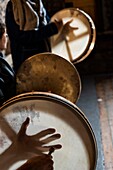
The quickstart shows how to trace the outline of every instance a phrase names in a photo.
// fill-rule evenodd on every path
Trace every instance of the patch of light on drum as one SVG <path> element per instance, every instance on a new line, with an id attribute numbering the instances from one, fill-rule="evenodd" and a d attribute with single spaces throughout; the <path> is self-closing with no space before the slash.
<path id="1" fill-rule="evenodd" d="M 63 93 L 65 98 L 66 98 L 65 95 L 66 94 L 67 96 L 67 93 L 70 97 L 70 99 L 72 95 L 73 97 L 74 92 L 69 83 L 65 82 L 67 83 L 64 83 L 63 88 L 62 87 L 61 93 Z M 76 86 L 74 87 L 76 88 Z M 78 89 L 74 89 L 76 90 Z M 67 97 L 67 99 L 68 99 L 68 98 Z"/>
<path id="2" fill-rule="evenodd" d="M 95 43 L 93 41 L 90 46 L 90 50 L 93 50 L 94 46 Z"/>
<path id="3" fill-rule="evenodd" d="M 0 154 L 2 154 L 3 153 L 5 149 L 7 149 L 12 142 L 8 139 L 7 138 L 6 134 L 0 129 Z M 4 126 L 4 128 L 5 128 L 5 127 Z"/>

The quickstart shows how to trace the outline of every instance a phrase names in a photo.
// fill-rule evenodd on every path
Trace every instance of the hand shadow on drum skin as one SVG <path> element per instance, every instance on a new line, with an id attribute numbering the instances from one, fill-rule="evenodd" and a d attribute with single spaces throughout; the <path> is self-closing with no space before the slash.
<path id="1" fill-rule="evenodd" d="M 69 42 L 71 42 L 79 39 L 89 34 L 89 32 L 87 31 L 79 35 L 75 35 L 74 32 L 71 32 L 67 34 L 62 33 L 64 32 L 64 30 L 60 30 L 62 31 L 57 34 L 55 40 L 54 38 L 54 42 L 52 42 L 52 46 L 54 47 L 55 46 L 61 42 L 67 40 Z"/>
<path id="2" fill-rule="evenodd" d="M 29 137 L 26 133 L 27 128 L 29 124 L 30 119 L 28 117 L 23 123 L 15 139 L 9 148 L 0 155 L 0 168 L 2 168 L 2 170 L 8 169 L 10 167 L 15 163 L 19 161 L 29 159 L 34 156 L 42 155 L 46 154 L 43 152 L 48 152 L 52 146 L 56 151 L 56 149 L 60 149 L 62 147 L 60 144 L 45 146 L 49 143 L 60 138 L 61 136 L 61 135 L 57 133 L 55 135 L 55 129 L 53 128 L 49 128 L 38 133 L 34 135 L 30 136 Z M 49 135 L 51 136 L 46 136 Z"/>

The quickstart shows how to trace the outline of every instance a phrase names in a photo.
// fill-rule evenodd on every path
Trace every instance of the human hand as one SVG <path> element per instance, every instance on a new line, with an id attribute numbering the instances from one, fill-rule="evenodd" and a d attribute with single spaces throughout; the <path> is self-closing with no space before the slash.
<path id="1" fill-rule="evenodd" d="M 30 120 L 28 117 L 23 123 L 18 134 L 17 135 L 16 139 L 15 140 L 12 144 L 13 149 L 18 156 L 21 160 L 26 159 L 28 159 L 34 156 L 41 155 L 50 150 L 51 146 L 52 147 L 55 149 L 60 149 L 62 146 L 59 144 L 46 146 L 45 144 L 49 144 L 48 143 L 60 138 L 61 136 L 62 135 L 58 134 L 59 133 L 53 134 L 55 133 L 55 129 L 53 128 L 49 128 L 38 133 L 34 135 L 30 136 L 29 137 L 26 133 L 27 128 L 29 124 Z M 45 137 L 48 135 L 50 135 L 49 137 Z M 41 139 L 42 138 L 44 139 Z"/>
<path id="2" fill-rule="evenodd" d="M 52 21 L 56 24 L 58 31 L 59 32 L 63 27 L 63 23 L 62 19 L 58 20 L 59 19 L 54 19 L 54 21 Z"/>
<path id="3" fill-rule="evenodd" d="M 40 156 L 37 156 L 30 159 L 24 164 L 19 168 L 16 170 L 53 170 L 53 161 L 51 156 L 49 155 L 44 155 Z"/>

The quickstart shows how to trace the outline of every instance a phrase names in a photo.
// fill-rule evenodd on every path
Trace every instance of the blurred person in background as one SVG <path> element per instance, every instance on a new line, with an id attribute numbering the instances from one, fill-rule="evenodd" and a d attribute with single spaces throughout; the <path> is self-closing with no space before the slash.
<path id="1" fill-rule="evenodd" d="M 62 32 L 67 34 L 71 31 L 77 30 L 76 26 L 75 28 L 70 26 L 71 20 L 65 24 L 63 26 L 63 22 L 62 19 L 55 19 L 54 21 L 50 22 L 50 18 L 49 18 L 45 8 L 41 0 L 10 0 L 7 5 L 6 8 L 6 23 L 7 31 L 10 41 L 11 50 L 13 65 L 15 72 L 17 72 L 17 71 L 20 66 L 27 58 L 39 53 L 47 52 L 51 52 L 50 37 L 61 32 L 62 28 L 65 30 Z M 61 34 L 63 33 L 59 34 L 62 36 Z"/>
<path id="2" fill-rule="evenodd" d="M 13 70 L 9 64 L 5 59 L 4 53 L 3 53 L 7 46 L 7 37 L 6 28 L 5 24 L 1 21 L 0 22 L 0 106 L 7 100 L 15 95 L 15 74 Z"/>
<path id="3" fill-rule="evenodd" d="M 6 23 L 7 31 L 10 41 L 12 58 L 13 62 L 13 66 L 15 71 L 16 72 L 24 60 L 25 60 L 29 57 L 39 53 L 47 52 L 51 52 L 51 48 L 49 38 L 55 34 L 57 34 L 63 25 L 62 20 L 55 20 L 54 22 L 50 22 L 50 20 L 45 9 L 41 0 L 10 0 L 7 5 L 6 10 Z"/>

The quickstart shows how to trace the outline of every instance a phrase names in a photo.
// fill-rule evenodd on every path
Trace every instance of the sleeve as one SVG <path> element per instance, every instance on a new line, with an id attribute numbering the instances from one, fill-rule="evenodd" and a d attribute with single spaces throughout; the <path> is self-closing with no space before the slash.
<path id="1" fill-rule="evenodd" d="M 7 62 L 4 60 L 6 59 L 0 58 L 0 85 L 2 86 L 0 86 L 4 96 L 5 101 L 6 100 L 8 99 L 16 94 L 16 89 L 15 85 L 16 87 L 15 79 L 15 75 L 14 73 Z"/>
<path id="2" fill-rule="evenodd" d="M 7 32 L 11 41 L 15 40 L 24 45 L 25 44 L 26 46 L 26 42 L 28 44 L 32 42 L 32 41 L 36 43 L 37 42 L 46 38 L 48 38 L 55 34 L 59 33 L 58 32 L 57 26 L 53 22 L 49 23 L 46 25 L 37 30 L 24 31 L 20 31 L 19 28 L 20 27 L 16 24 L 14 19 L 12 5 L 10 0 L 7 5 L 6 12 L 6 22 Z"/>

